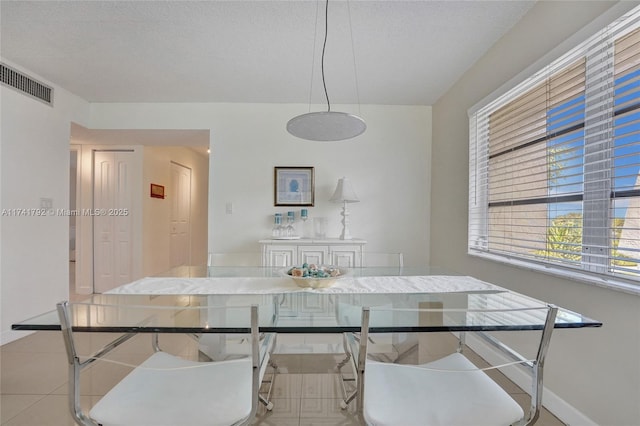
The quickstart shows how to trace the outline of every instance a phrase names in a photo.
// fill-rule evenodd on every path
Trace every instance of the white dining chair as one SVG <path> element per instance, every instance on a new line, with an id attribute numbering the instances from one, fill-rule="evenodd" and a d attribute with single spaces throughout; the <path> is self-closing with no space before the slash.
<path id="1" fill-rule="evenodd" d="M 385 252 L 364 252 L 362 258 L 362 267 L 378 267 L 395 268 L 402 269 L 404 266 L 404 257 L 402 252 L 393 252 L 389 253 Z"/>
<path id="2" fill-rule="evenodd" d="M 370 313 L 374 308 L 363 308 L 362 317 L 361 339 L 357 342 L 358 370 L 357 390 L 359 403 L 358 410 L 367 425 L 384 426 L 412 425 L 429 426 L 492 426 L 531 425 L 537 421 L 542 400 L 542 377 L 544 363 L 558 308 L 549 306 L 541 317 L 542 330 L 535 359 L 527 360 L 518 356 L 516 361 L 507 365 L 528 365 L 532 372 L 532 393 L 530 409 L 526 416 L 521 406 L 500 386 L 465 356 L 461 347 L 455 352 L 437 360 L 417 365 L 408 365 L 374 361 L 367 358 L 369 342 L 368 336 L 371 323 Z M 384 315 L 398 311 L 403 315 L 411 314 L 412 309 L 392 309 L 382 308 Z M 503 345 L 497 344 L 512 356 L 517 357 L 515 353 Z M 413 312 L 429 311 L 416 308 Z"/>
<path id="3" fill-rule="evenodd" d="M 404 257 L 402 252 L 372 252 L 366 251 L 362 257 L 362 267 L 369 268 L 379 268 L 383 275 L 387 275 L 391 271 L 395 274 L 401 274 L 404 267 Z M 383 357 L 390 361 L 397 359 L 400 354 L 397 348 L 405 336 L 375 335 L 369 334 L 369 353 L 375 353 L 379 356 Z M 348 350 L 346 341 L 343 337 L 343 347 L 346 355 L 344 359 L 339 362 L 337 366 L 337 371 L 340 376 L 342 385 L 343 401 L 340 406 L 344 409 L 351 400 L 355 397 L 355 393 L 349 393 L 344 384 L 350 382 L 355 381 L 353 371 L 355 369 Z M 350 306 L 347 304 L 341 304 L 338 308 L 337 316 L 354 316 L 359 322 L 360 308 L 355 304 Z M 346 376 L 343 370 L 348 364 L 351 370 Z M 358 334 L 351 334 L 354 338 L 359 339 Z M 384 300 L 380 304 L 385 305 Z M 351 324 L 357 321 L 350 321 Z"/>
<path id="4" fill-rule="evenodd" d="M 250 338 L 245 334 L 231 333 L 227 334 L 209 333 L 199 333 L 191 335 L 198 341 L 199 358 L 211 361 L 223 361 L 251 354 L 252 348 Z M 272 356 L 273 352 L 276 348 L 276 333 L 260 333 L 261 350 L 265 352 L 264 362 L 261 368 L 261 387 L 262 391 L 259 395 L 259 400 L 269 412 L 273 409 L 274 405 L 271 399 L 272 392 L 274 388 L 278 367 Z M 269 306 L 274 303 L 272 295 L 254 295 L 251 302 L 263 306 L 260 310 L 260 317 L 261 321 L 268 321 L 275 316 L 275 305 Z M 208 297 L 214 299 L 211 303 L 216 304 L 223 299 L 225 306 L 244 306 L 247 302 L 247 295 L 239 297 L 232 295 L 217 295 Z"/>
<path id="5" fill-rule="evenodd" d="M 261 267 L 262 257 L 261 253 L 254 252 L 224 253 L 215 253 L 209 252 L 208 257 L 207 266 L 242 267 Z"/>
<path id="6" fill-rule="evenodd" d="M 80 373 L 96 361 L 116 362 L 105 357 L 108 353 L 135 335 L 133 331 L 144 332 L 146 326 L 153 330 L 185 326 L 176 317 L 186 318 L 190 314 L 200 317 L 211 312 L 212 307 L 190 306 L 171 307 L 165 306 L 133 306 L 62 302 L 57 307 L 69 363 L 69 399 L 71 411 L 75 421 L 82 425 L 122 426 L 229 425 L 250 424 L 257 410 L 261 377 L 268 353 L 260 347 L 265 342 L 258 337 L 258 306 L 234 307 L 239 324 L 234 331 L 245 329 L 252 346 L 250 355 L 226 361 L 214 362 L 202 362 L 184 358 L 156 349 L 145 361 L 138 365 L 100 399 L 87 414 L 80 407 Z M 107 325 L 113 330 L 126 332 L 97 352 L 87 355 L 80 354 L 77 349 L 82 346 L 76 340 L 81 331 L 95 331 Z M 244 312 L 244 318 L 240 319 L 238 312 Z M 216 324 L 210 323 L 209 328 L 215 328 Z M 219 307 L 223 311 L 231 308 Z"/>
<path id="7" fill-rule="evenodd" d="M 199 334 L 194 336 L 199 342 L 199 349 L 202 356 L 214 361 L 248 353 L 250 349 L 246 336 L 234 335 L 235 334 L 223 335 Z M 229 270 L 258 267 L 262 266 L 262 254 L 257 252 L 209 252 L 207 261 L 208 275 L 216 268 L 223 270 L 223 277 L 228 274 Z M 264 368 L 270 370 L 270 375 L 263 374 L 266 393 L 260 395 L 260 401 L 270 412 L 273 408 L 271 397 L 277 372 L 277 366 L 271 357 Z M 275 342 L 276 336 L 272 334 L 271 345 L 269 349 L 270 354 L 275 348 Z"/>

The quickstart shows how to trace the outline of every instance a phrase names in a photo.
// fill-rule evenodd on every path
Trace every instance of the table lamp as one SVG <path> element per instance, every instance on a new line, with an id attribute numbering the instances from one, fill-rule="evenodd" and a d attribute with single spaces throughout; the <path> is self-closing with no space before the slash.
<path id="1" fill-rule="evenodd" d="M 330 199 L 330 202 L 343 203 L 343 207 L 341 215 L 343 216 L 342 222 L 343 226 L 342 232 L 340 238 L 342 240 L 346 240 L 353 239 L 348 229 L 348 216 L 347 203 L 360 202 L 350 182 L 346 177 L 341 177 L 338 181 L 336 188 L 333 195 Z"/>

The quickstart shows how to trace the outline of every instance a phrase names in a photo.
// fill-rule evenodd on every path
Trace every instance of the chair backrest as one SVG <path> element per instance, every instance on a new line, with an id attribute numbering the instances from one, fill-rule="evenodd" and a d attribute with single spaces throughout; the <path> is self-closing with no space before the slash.
<path id="1" fill-rule="evenodd" d="M 69 405 L 75 420 L 80 424 L 96 425 L 95 421 L 80 408 L 80 372 L 96 361 L 116 362 L 105 358 L 111 351 L 138 334 L 147 334 L 151 336 L 150 350 L 152 354 L 140 367 L 133 365 L 134 370 L 118 384 L 114 390 L 141 368 L 147 378 L 163 371 L 179 375 L 183 371 L 193 376 L 193 368 L 213 366 L 220 363 L 204 363 L 164 353 L 160 348 L 158 333 L 183 333 L 188 340 L 193 333 L 222 333 L 245 334 L 252 347 L 249 356 L 250 361 L 239 365 L 236 359 L 234 369 L 245 365 L 253 370 L 249 374 L 251 378 L 251 410 L 247 423 L 254 417 L 257 409 L 262 362 L 265 361 L 266 352 L 260 350 L 258 306 L 223 306 L 189 305 L 185 306 L 156 304 L 152 305 L 143 305 L 139 300 L 131 304 L 121 303 L 117 304 L 77 303 L 62 302 L 57 305 L 57 309 L 69 364 Z M 96 352 L 82 353 L 78 349 L 87 346 L 78 344 L 77 337 L 84 332 L 107 332 L 124 333 Z M 222 366 L 217 371 L 228 373 L 232 369 Z M 208 389 L 208 384 L 202 382 L 201 387 Z M 183 396 L 188 399 L 194 397 L 188 393 Z M 203 380 L 207 376 L 203 373 L 194 376 L 202 376 Z M 160 384 L 166 383 L 166 379 L 159 379 Z M 217 374 L 209 372 L 207 380 L 211 380 L 211 374 Z M 161 353 L 160 361 L 154 357 Z M 220 380 L 230 380 L 229 376 Z M 211 382 L 211 386 L 218 386 Z"/>
<path id="2" fill-rule="evenodd" d="M 404 262 L 403 253 L 399 252 L 392 253 L 370 252 L 363 253 L 362 264 L 363 267 L 394 267 L 401 268 L 404 266 Z"/>
<path id="3" fill-rule="evenodd" d="M 533 424 L 538 419 L 542 402 L 543 378 L 544 365 L 558 309 L 552 305 L 526 308 L 498 310 L 494 309 L 460 309 L 416 308 L 364 307 L 362 311 L 360 338 L 351 340 L 351 351 L 357 354 L 357 391 L 360 403 L 357 410 L 362 414 L 364 401 L 367 397 L 365 392 L 367 357 L 370 344 L 370 331 L 376 327 L 383 327 L 391 321 L 396 325 L 400 324 L 408 326 L 433 324 L 438 325 L 446 324 L 455 325 L 491 323 L 504 323 L 505 319 L 504 315 L 514 315 L 530 324 L 532 330 L 541 330 L 535 355 L 527 359 L 502 343 L 495 337 L 497 333 L 489 334 L 483 331 L 474 331 L 485 343 L 489 343 L 502 352 L 509 361 L 504 366 L 519 365 L 527 367 L 530 373 L 532 390 L 530 409 L 522 424 Z M 457 373 L 468 372 L 474 374 L 482 372 L 461 355 L 465 345 L 465 335 L 470 332 L 459 332 L 458 354 L 422 365 L 413 373 L 420 374 L 429 369 L 448 371 L 460 369 Z M 375 363 L 375 368 L 380 369 L 380 363 Z M 403 367 L 394 363 L 392 367 Z M 513 317 L 508 321 L 518 321 Z M 407 376 L 416 376 L 410 372 Z M 388 371 L 384 374 L 392 374 Z"/>
<path id="4" fill-rule="evenodd" d="M 246 252 L 244 253 L 208 253 L 208 259 L 207 266 L 227 266 L 232 267 L 236 266 L 241 267 L 257 267 L 261 266 L 262 260 L 262 254 L 255 252 Z"/>

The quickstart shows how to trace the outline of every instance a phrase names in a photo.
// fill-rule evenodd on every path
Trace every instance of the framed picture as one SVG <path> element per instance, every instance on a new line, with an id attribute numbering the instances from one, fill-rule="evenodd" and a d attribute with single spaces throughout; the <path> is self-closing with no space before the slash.
<path id="1" fill-rule="evenodd" d="M 274 206 L 314 206 L 314 167 L 274 167 Z"/>
<path id="2" fill-rule="evenodd" d="M 155 184 L 152 183 L 150 189 L 150 196 L 154 198 L 159 198 L 164 200 L 165 196 L 164 190 L 165 190 L 164 186 Z"/>

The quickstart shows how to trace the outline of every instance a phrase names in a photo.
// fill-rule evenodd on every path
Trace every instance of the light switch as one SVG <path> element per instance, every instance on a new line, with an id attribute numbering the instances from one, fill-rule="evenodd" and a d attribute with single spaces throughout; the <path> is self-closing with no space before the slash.
<path id="1" fill-rule="evenodd" d="M 226 204 L 226 214 L 232 214 L 233 212 L 233 203 L 229 202 L 227 203 Z"/>

